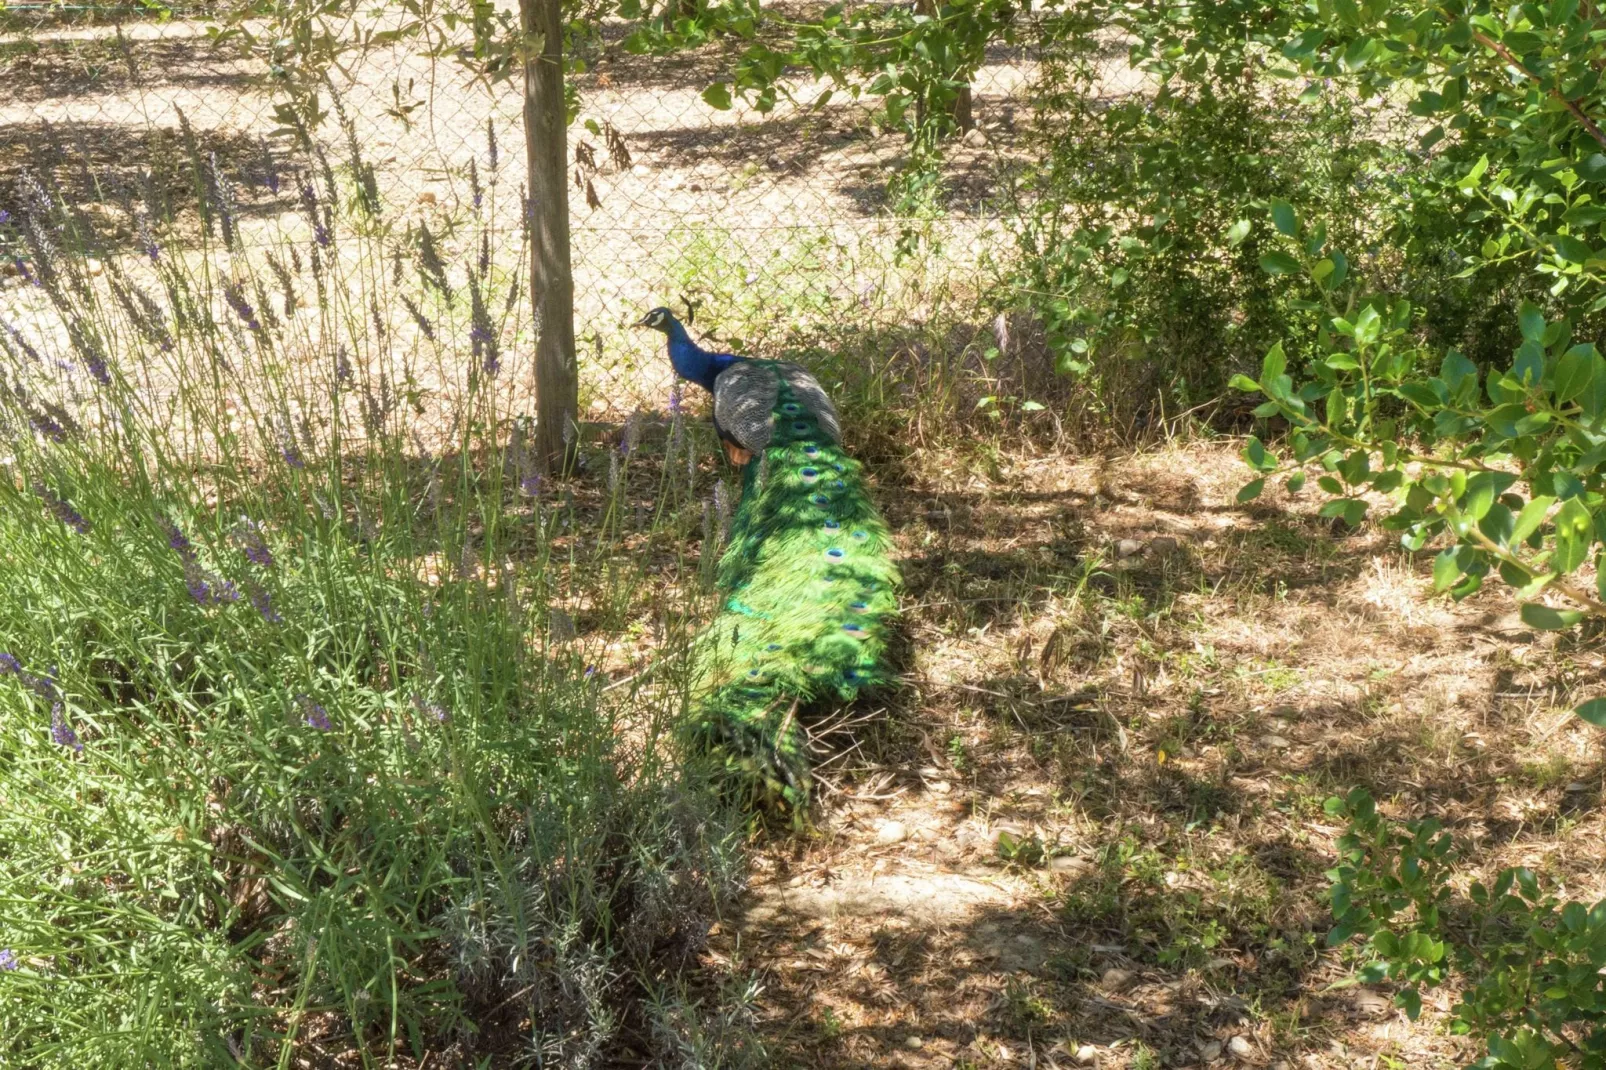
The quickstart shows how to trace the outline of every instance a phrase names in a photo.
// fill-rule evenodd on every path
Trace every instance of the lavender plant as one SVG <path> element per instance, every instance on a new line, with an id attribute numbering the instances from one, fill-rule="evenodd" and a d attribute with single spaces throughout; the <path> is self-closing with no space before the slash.
<path id="1" fill-rule="evenodd" d="M 0 199 L 27 258 L 19 285 L 0 291 L 0 572 L 7 594 L 0 614 L 0 1063 L 42 1067 L 296 1065 L 308 1059 L 387 1065 L 455 1045 L 466 1059 L 492 1050 L 581 1067 L 606 1060 L 643 966 L 671 978 L 737 880 L 727 817 L 659 744 L 676 709 L 681 622 L 696 616 L 697 584 L 646 582 L 646 557 L 627 546 L 625 497 L 654 480 L 639 423 L 631 427 L 607 499 L 540 481 L 521 449 L 502 450 L 528 376 L 516 337 L 523 308 L 507 282 L 523 252 L 467 229 L 409 239 L 387 222 L 382 192 L 351 141 L 339 164 L 308 150 L 294 178 L 274 160 L 203 157 L 186 127 L 188 211 L 130 207 L 127 249 L 98 246 L 94 228 L 32 178 Z M 605 687 L 607 641 L 646 613 L 664 644 L 651 687 Z M 655 527 L 676 525 L 695 504 L 678 456 L 656 476 Z M 253 190 L 283 188 L 295 224 L 272 232 L 245 208 Z M 472 181 L 482 203 L 499 195 L 495 145 Z M 424 286 L 385 269 L 400 255 L 419 262 Z M 574 604 L 606 607 L 600 622 L 575 629 Z"/>

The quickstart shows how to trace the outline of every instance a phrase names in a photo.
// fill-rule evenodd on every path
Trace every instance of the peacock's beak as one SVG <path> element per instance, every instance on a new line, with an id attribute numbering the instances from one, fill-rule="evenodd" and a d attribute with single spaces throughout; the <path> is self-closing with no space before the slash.
<path id="1" fill-rule="evenodd" d="M 634 326 L 640 328 L 649 328 L 653 327 L 651 320 L 650 314 L 641 320 L 635 323 Z"/>

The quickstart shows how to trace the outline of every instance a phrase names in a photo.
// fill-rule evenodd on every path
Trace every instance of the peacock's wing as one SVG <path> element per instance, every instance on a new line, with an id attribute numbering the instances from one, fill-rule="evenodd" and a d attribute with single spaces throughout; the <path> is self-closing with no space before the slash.
<path id="1" fill-rule="evenodd" d="M 789 389 L 792 399 L 815 418 L 823 432 L 834 442 L 839 444 L 841 440 L 840 420 L 832 402 L 817 380 L 806 370 L 797 364 L 786 362 L 777 362 L 774 366 L 779 375 Z"/>
<path id="2" fill-rule="evenodd" d="M 755 453 L 761 453 L 769 445 L 774 433 L 775 412 L 780 390 L 780 379 L 774 362 L 744 360 L 734 364 L 719 374 L 714 383 L 714 421 L 722 436 Z"/>

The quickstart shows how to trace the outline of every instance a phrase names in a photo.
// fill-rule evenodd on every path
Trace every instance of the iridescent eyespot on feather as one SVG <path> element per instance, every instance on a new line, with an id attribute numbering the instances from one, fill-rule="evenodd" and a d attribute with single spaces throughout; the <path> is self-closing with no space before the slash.
<path id="1" fill-rule="evenodd" d="M 829 519 L 824 522 L 823 526 L 825 530 L 834 531 L 840 529 L 840 522 L 834 519 Z"/>
<path id="2" fill-rule="evenodd" d="M 850 537 L 856 541 L 865 541 L 869 538 L 868 533 L 862 530 L 857 530 L 852 533 Z"/>
<path id="3" fill-rule="evenodd" d="M 819 472 L 814 468 L 810 467 L 806 467 L 800 470 L 801 477 L 806 481 L 811 482 L 818 478 Z"/>
<path id="4" fill-rule="evenodd" d="M 748 677 L 756 679 L 761 677 L 763 675 L 760 669 L 753 669 L 748 672 Z"/>
<path id="5" fill-rule="evenodd" d="M 793 421 L 792 427 L 793 431 L 800 433 L 808 431 L 808 422 L 801 420 Z"/>
<path id="6" fill-rule="evenodd" d="M 868 603 L 863 601 L 857 601 L 850 604 L 849 607 L 853 611 L 862 613 L 868 609 Z"/>
<path id="7" fill-rule="evenodd" d="M 845 484 L 843 480 L 838 479 L 834 481 L 832 485 L 836 489 L 845 489 Z"/>
<path id="8" fill-rule="evenodd" d="M 826 556 L 834 560 L 840 560 L 845 556 L 845 552 L 839 548 L 831 548 L 826 551 Z"/>
<path id="9" fill-rule="evenodd" d="M 841 473 L 845 472 L 845 466 L 840 463 L 833 463 L 833 467 L 837 472 Z"/>
<path id="10" fill-rule="evenodd" d="M 770 652 L 778 651 L 782 649 L 781 643 L 771 643 L 766 646 L 766 650 Z"/>
<path id="11" fill-rule="evenodd" d="M 830 503 L 829 497 L 823 494 L 816 494 L 811 497 L 809 501 L 818 506 L 824 506 Z"/>
<path id="12" fill-rule="evenodd" d="M 800 406 L 796 403 L 792 402 L 788 402 L 782 405 L 782 411 L 788 415 L 795 415 L 801 411 Z"/>
<path id="13" fill-rule="evenodd" d="M 859 680 L 861 675 L 857 670 L 851 669 L 844 670 L 844 678 L 850 682 L 855 682 Z"/>
<path id="14" fill-rule="evenodd" d="M 816 457 L 819 453 L 819 448 L 811 444 L 805 446 L 803 451 L 807 457 Z"/>
<path id="15" fill-rule="evenodd" d="M 842 630 L 851 634 L 858 634 L 863 632 L 862 626 L 854 623 L 849 623 L 842 626 Z"/>

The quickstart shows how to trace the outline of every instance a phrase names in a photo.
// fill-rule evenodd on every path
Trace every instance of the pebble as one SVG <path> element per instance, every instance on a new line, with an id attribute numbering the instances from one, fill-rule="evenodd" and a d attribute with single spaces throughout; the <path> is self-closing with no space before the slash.
<path id="1" fill-rule="evenodd" d="M 965 146 L 973 148 L 979 148 L 987 145 L 988 140 L 984 132 L 978 128 L 973 128 L 965 134 L 962 141 Z"/>
<path id="2" fill-rule="evenodd" d="M 1060 855 L 1050 859 L 1048 865 L 1051 871 L 1058 873 L 1074 875 L 1089 871 L 1092 867 L 1088 860 L 1076 856 Z"/>
<path id="3" fill-rule="evenodd" d="M 1228 1043 L 1228 1050 L 1238 1058 L 1245 1059 L 1252 1055 L 1253 1047 L 1250 1041 L 1244 1036 L 1240 1035 L 1232 1037 Z"/>
<path id="4" fill-rule="evenodd" d="M 1269 734 L 1261 738 L 1262 744 L 1268 747 L 1276 749 L 1286 749 L 1291 746 L 1291 742 L 1285 737 L 1274 734 Z"/>
<path id="5" fill-rule="evenodd" d="M 1128 558 L 1139 554 L 1144 550 L 1144 545 L 1139 539 L 1127 538 L 1118 541 L 1115 546 L 1117 557 L 1122 558 Z"/>
<path id="6" fill-rule="evenodd" d="M 1158 554 L 1167 555 L 1177 552 L 1180 546 L 1179 542 L 1175 537 L 1161 535 L 1152 539 L 1149 544 L 1150 549 Z"/>
<path id="7" fill-rule="evenodd" d="M 1097 1048 L 1089 1044 L 1082 1044 L 1075 1050 L 1074 1057 L 1076 1062 L 1083 1065 L 1091 1065 L 1097 1063 L 1099 1053 Z"/>
<path id="8" fill-rule="evenodd" d="M 1120 991 L 1130 986 L 1135 979 L 1134 974 L 1130 971 L 1118 968 L 1110 968 L 1102 975 L 1101 986 L 1107 990 Z"/>
<path id="9" fill-rule="evenodd" d="M 921 1049 L 924 1043 L 922 1038 L 917 1035 L 908 1035 L 903 1042 L 903 1047 L 912 1051 Z"/>
<path id="10" fill-rule="evenodd" d="M 909 835 L 909 831 L 903 823 L 895 821 L 888 821 L 880 824 L 876 831 L 875 841 L 877 845 L 886 846 L 897 844 L 906 840 Z"/>
<path id="11" fill-rule="evenodd" d="M 91 276 L 100 276 L 104 270 L 104 265 L 98 259 L 92 258 L 87 258 L 86 263 L 88 271 Z"/>
<path id="12" fill-rule="evenodd" d="M 1220 1057 L 1222 1050 L 1222 1044 L 1218 1041 L 1213 1039 L 1198 1045 L 1199 1058 L 1204 1062 L 1212 1062 Z"/>

